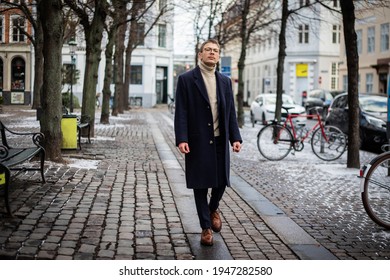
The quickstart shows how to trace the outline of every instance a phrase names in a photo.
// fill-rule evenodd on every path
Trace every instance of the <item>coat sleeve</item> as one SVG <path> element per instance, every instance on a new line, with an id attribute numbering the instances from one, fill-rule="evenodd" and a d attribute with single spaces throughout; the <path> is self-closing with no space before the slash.
<path id="1" fill-rule="evenodd" d="M 229 118 L 229 140 L 231 144 L 238 141 L 242 144 L 242 139 L 240 133 L 238 125 L 234 100 L 234 94 L 233 94 L 231 81 L 229 78 L 228 82 L 229 86 L 228 84 L 229 95 L 231 99 L 231 107 L 229 110 L 230 113 Z"/>
<path id="2" fill-rule="evenodd" d="M 187 93 L 188 91 L 183 77 L 179 75 L 177 86 L 175 102 L 175 108 L 174 125 L 176 144 L 176 146 L 183 142 L 188 142 L 188 108 L 187 110 L 188 102 Z"/>

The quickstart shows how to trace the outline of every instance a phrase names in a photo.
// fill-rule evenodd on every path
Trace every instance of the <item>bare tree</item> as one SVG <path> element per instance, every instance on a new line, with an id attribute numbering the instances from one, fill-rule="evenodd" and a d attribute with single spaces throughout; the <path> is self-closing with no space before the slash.
<path id="1" fill-rule="evenodd" d="M 41 132 L 44 133 L 46 139 L 45 144 L 46 154 L 47 158 L 53 161 L 62 161 L 61 150 L 62 143 L 61 124 L 62 115 L 61 92 L 61 78 L 62 56 L 61 54 L 63 41 L 63 31 L 64 29 L 62 13 L 62 1 L 58 0 L 41 0 L 37 3 L 40 14 L 40 19 L 42 23 L 44 37 L 43 53 L 44 59 L 43 76 L 42 99 L 41 101 L 43 112 L 40 120 Z"/>
<path id="2" fill-rule="evenodd" d="M 113 67 L 112 60 L 114 51 L 113 51 L 115 43 L 116 34 L 117 28 L 117 24 L 113 24 L 108 28 L 110 28 L 107 33 L 108 41 L 106 45 L 105 56 L 105 71 L 103 88 L 102 93 L 103 93 L 102 102 L 102 107 L 101 114 L 100 123 L 105 124 L 109 124 L 110 106 L 111 91 L 110 86 L 112 81 L 113 75 Z"/>
<path id="3" fill-rule="evenodd" d="M 230 35 L 224 37 L 226 41 L 224 44 L 230 41 L 236 42 L 238 39 L 240 43 L 240 54 L 237 66 L 238 66 L 238 82 L 237 105 L 237 113 L 238 123 L 241 128 L 244 124 L 244 111 L 243 107 L 244 87 L 244 81 L 243 76 L 245 68 L 246 51 L 250 44 L 251 40 L 255 40 L 257 31 L 268 28 L 278 20 L 273 15 L 275 7 L 275 1 L 264 0 L 260 1 L 242 0 L 244 1 L 236 1 L 229 7 L 225 13 L 225 17 L 219 28 L 224 30 L 225 33 Z"/>
<path id="4" fill-rule="evenodd" d="M 160 21 L 164 21 L 163 16 L 168 13 L 173 9 L 173 6 L 169 5 L 167 1 L 164 5 L 162 1 L 156 13 L 152 12 L 152 8 L 156 5 L 157 1 L 155 0 L 145 1 L 147 0 L 136 0 L 133 4 L 130 10 L 130 16 L 129 35 L 127 43 L 126 51 L 125 66 L 125 75 L 123 89 L 123 97 L 122 101 L 126 110 L 129 106 L 129 95 L 131 72 L 131 60 L 133 51 L 141 44 L 143 43 L 145 38 Z M 145 31 L 145 22 L 149 23 Z"/>
<path id="5" fill-rule="evenodd" d="M 346 50 L 348 74 L 348 93 L 349 119 L 348 130 L 349 128 L 348 137 L 348 152 L 347 167 L 354 168 L 359 168 L 360 166 L 359 150 L 360 146 L 359 129 L 359 111 L 358 88 L 358 83 L 359 61 L 357 46 L 357 36 L 355 30 L 355 9 L 353 0 L 340 1 L 343 18 L 344 39 Z"/>
<path id="6" fill-rule="evenodd" d="M 115 41 L 114 63 L 115 67 L 115 84 L 114 101 L 112 111 L 112 115 L 116 117 L 119 113 L 123 113 L 123 102 L 121 102 L 123 89 L 124 69 L 124 61 L 125 41 L 127 26 L 127 15 L 128 13 L 125 0 L 113 0 L 115 12 L 114 21 L 118 23 Z"/>
<path id="7" fill-rule="evenodd" d="M 80 18 L 80 23 L 83 27 L 86 46 L 86 56 L 85 73 L 83 85 L 83 93 L 81 117 L 81 121 L 85 122 L 89 121 L 91 125 L 91 136 L 94 136 L 94 127 L 96 98 L 96 89 L 99 63 L 101 58 L 101 45 L 107 12 L 107 8 L 108 4 L 107 0 L 90 0 L 86 1 L 64 0 L 64 1 L 74 12 Z"/>

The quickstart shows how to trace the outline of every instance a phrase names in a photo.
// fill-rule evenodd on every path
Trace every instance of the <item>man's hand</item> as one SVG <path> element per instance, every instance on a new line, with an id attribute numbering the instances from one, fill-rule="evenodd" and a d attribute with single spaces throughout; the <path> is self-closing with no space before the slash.
<path id="1" fill-rule="evenodd" d="M 237 152 L 238 153 L 241 149 L 241 143 L 239 141 L 235 141 L 237 142 L 234 142 L 232 148 L 233 146 L 233 152 Z"/>
<path id="2" fill-rule="evenodd" d="M 179 144 L 178 147 L 180 151 L 180 152 L 185 154 L 190 152 L 190 151 L 188 143 L 184 142 L 183 142 Z"/>

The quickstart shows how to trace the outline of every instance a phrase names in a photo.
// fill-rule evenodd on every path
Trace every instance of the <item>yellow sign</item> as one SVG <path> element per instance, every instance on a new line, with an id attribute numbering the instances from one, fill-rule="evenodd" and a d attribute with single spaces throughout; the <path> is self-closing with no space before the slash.
<path id="1" fill-rule="evenodd" d="M 308 64 L 296 64 L 296 76 L 299 77 L 307 77 L 308 75 Z"/>

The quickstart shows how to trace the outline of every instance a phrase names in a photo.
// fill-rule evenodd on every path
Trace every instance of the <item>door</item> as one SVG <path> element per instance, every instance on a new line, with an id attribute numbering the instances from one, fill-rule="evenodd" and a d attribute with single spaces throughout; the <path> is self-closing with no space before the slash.
<path id="1" fill-rule="evenodd" d="M 156 67 L 156 103 L 159 104 L 166 104 L 168 99 L 167 85 L 168 85 L 167 71 L 167 67 Z"/>

